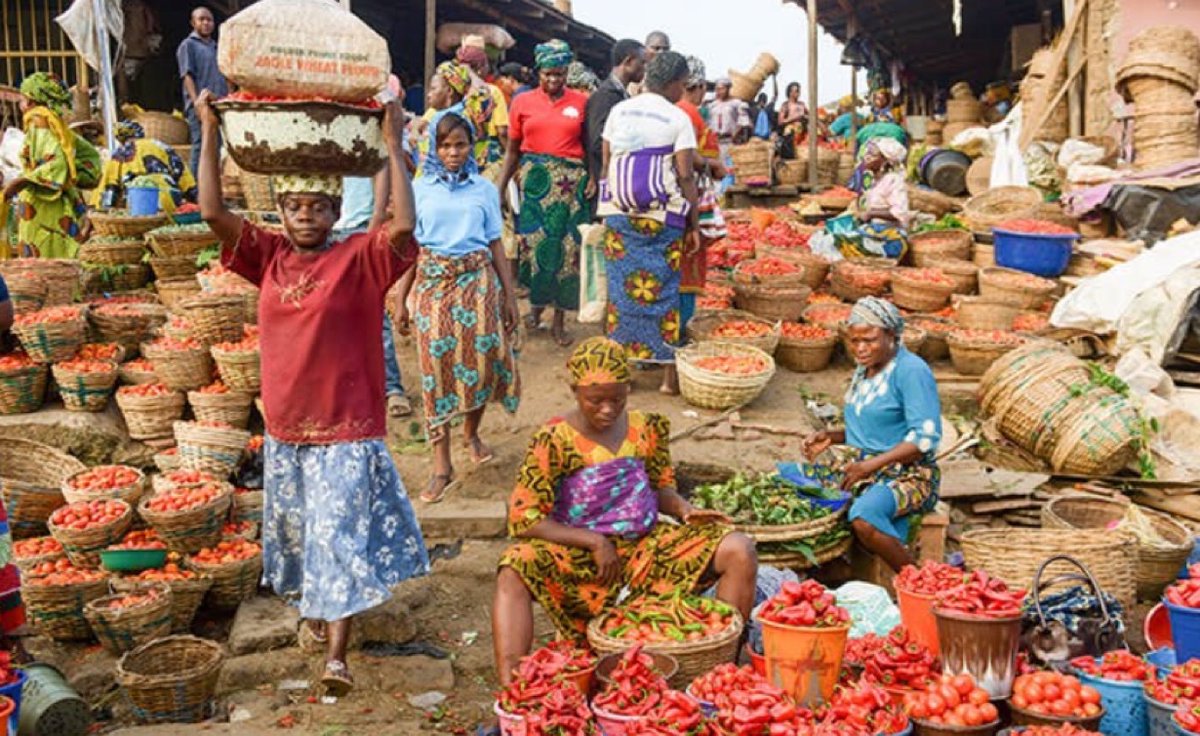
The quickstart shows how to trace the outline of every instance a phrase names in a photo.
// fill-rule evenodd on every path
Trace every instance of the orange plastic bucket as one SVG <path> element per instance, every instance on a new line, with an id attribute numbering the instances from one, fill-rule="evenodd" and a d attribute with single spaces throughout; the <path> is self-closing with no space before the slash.
<path id="1" fill-rule="evenodd" d="M 895 589 L 902 624 L 913 638 L 930 650 L 934 657 L 938 657 L 940 653 L 937 622 L 933 612 L 934 596 L 907 591 L 898 586 Z"/>
<path id="2" fill-rule="evenodd" d="M 762 620 L 761 623 L 768 680 L 785 691 L 800 705 L 815 705 L 830 698 L 840 675 L 845 646 L 850 628 L 846 626 L 837 628 L 795 627 Z"/>

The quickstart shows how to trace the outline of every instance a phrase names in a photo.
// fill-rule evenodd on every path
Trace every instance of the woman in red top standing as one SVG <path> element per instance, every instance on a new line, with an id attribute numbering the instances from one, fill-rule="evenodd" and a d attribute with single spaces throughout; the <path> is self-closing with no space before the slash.
<path id="1" fill-rule="evenodd" d="M 272 178 L 286 235 L 262 230 L 225 207 L 220 186 L 218 122 L 206 91 L 194 103 L 203 130 L 199 173 L 201 214 L 222 242 L 222 265 L 261 287 L 259 314 L 263 406 L 267 433 L 264 449 L 263 577 L 279 595 L 297 604 L 302 618 L 301 641 L 325 643 L 326 661 L 322 682 L 333 694 L 343 694 L 353 685 L 345 660 L 351 616 L 386 602 L 395 584 L 429 570 L 428 558 L 418 524 L 384 440 L 386 434 L 384 365 L 380 335 L 387 290 L 414 264 L 419 249 L 411 236 L 415 225 L 413 196 L 402 149 L 403 113 L 396 102 L 387 106 L 384 129 L 389 152 L 393 219 L 384 226 L 335 241 L 331 233 L 340 213 L 341 177 L 285 176 Z"/>
<path id="2" fill-rule="evenodd" d="M 587 95 L 565 87 L 567 68 L 575 56 L 568 45 L 558 39 L 536 46 L 535 56 L 540 82 L 539 88 L 515 98 L 509 113 L 509 144 L 498 189 L 503 193 L 515 174 L 521 190 L 520 212 L 516 224 L 519 247 L 519 281 L 528 288 L 533 310 L 528 322 L 530 328 L 539 328 L 545 307 L 554 307 L 552 335 L 561 346 L 569 345 L 573 339 L 565 331 L 565 310 L 578 310 L 580 233 L 577 227 L 588 222 L 594 186 L 586 176 L 584 123 Z"/>

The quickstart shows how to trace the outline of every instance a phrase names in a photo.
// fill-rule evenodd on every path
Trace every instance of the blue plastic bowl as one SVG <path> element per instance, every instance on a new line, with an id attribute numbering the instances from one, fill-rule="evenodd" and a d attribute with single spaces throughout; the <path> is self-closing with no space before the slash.
<path id="1" fill-rule="evenodd" d="M 1174 605 L 1164 600 L 1164 604 L 1168 612 L 1175 649 L 1177 662 L 1185 662 L 1193 658 L 1200 658 L 1200 609 L 1193 609 Z"/>
<path id="2" fill-rule="evenodd" d="M 1177 665 L 1177 660 L 1174 648 L 1164 647 L 1150 652 L 1145 655 L 1145 660 L 1158 670 L 1158 677 L 1164 677 L 1173 668 Z"/>
<path id="3" fill-rule="evenodd" d="M 1147 723 L 1146 706 L 1142 682 L 1123 682 L 1095 676 L 1076 670 L 1075 673 L 1084 685 L 1091 685 L 1100 693 L 1104 710 L 1099 730 L 1105 734 L 1120 734 L 1124 736 L 1147 736 Z"/>
<path id="4" fill-rule="evenodd" d="M 1074 245 L 1080 236 L 1076 234 L 1037 234 L 1023 233 L 993 228 L 994 238 L 995 258 L 997 265 L 1023 271 L 1045 277 L 1058 277 L 1066 270 Z"/>
<path id="5" fill-rule="evenodd" d="M 8 731 L 9 734 L 16 734 L 19 720 L 22 698 L 22 691 L 27 678 L 26 673 L 22 670 L 17 670 L 15 674 L 18 678 L 16 682 L 0 687 L 0 694 L 11 699 L 14 703 L 14 709 L 9 718 Z"/>

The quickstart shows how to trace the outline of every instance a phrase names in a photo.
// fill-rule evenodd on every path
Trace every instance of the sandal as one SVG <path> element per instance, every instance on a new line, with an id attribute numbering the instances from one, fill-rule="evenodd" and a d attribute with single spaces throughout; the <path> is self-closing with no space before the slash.
<path id="1" fill-rule="evenodd" d="M 449 491 L 457 489 L 460 483 L 452 474 L 434 474 L 431 478 L 426 490 L 421 493 L 419 497 L 421 501 L 430 504 L 438 503 L 443 500 L 446 495 Z M 435 491 L 434 487 L 440 481 L 442 484 L 440 491 Z"/>
<path id="2" fill-rule="evenodd" d="M 495 456 L 494 452 L 477 436 L 466 441 L 466 447 L 471 455 L 472 462 L 478 466 L 484 465 L 494 460 Z"/>
<path id="3" fill-rule="evenodd" d="M 338 660 L 327 660 L 325 670 L 320 681 L 327 695 L 331 695 L 338 698 L 343 697 L 353 689 L 354 681 L 345 662 Z"/>
<path id="4" fill-rule="evenodd" d="M 298 625 L 297 638 L 299 648 L 306 653 L 313 654 L 323 653 L 328 640 L 327 635 L 324 631 L 319 632 L 314 625 L 322 622 L 311 620 L 301 620 Z"/>
<path id="5" fill-rule="evenodd" d="M 387 398 L 387 410 L 390 417 L 397 418 L 405 417 L 413 414 L 413 408 L 411 402 L 407 397 L 401 394 L 393 394 Z"/>

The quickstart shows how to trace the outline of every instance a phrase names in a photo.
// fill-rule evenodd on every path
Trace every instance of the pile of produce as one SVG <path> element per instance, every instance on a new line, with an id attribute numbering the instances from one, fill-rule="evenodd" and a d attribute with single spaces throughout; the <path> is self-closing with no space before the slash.
<path id="1" fill-rule="evenodd" d="M 250 521 L 231 521 L 223 525 L 221 532 L 222 537 L 242 536 L 246 535 L 255 529 L 254 523 Z"/>
<path id="2" fill-rule="evenodd" d="M 593 701 L 593 707 L 611 714 L 629 716 L 644 716 L 649 714 L 663 702 L 664 696 L 670 689 L 666 681 L 654 668 L 654 660 L 643 652 L 641 645 L 634 645 L 622 655 L 610 676 L 610 681 L 603 690 Z"/>
<path id="3" fill-rule="evenodd" d="M 874 266 L 862 264 L 851 261 L 842 261 L 837 266 L 837 272 L 839 276 L 857 289 L 865 291 L 878 292 L 886 289 L 891 279 L 891 275 L 887 270 Z"/>
<path id="4" fill-rule="evenodd" d="M 136 469 L 121 465 L 97 466 L 77 474 L 68 479 L 67 484 L 73 490 L 85 493 L 93 493 L 102 494 L 116 490 L 126 488 L 141 481 L 142 475 Z"/>
<path id="5" fill-rule="evenodd" d="M 807 580 L 801 583 L 791 581 L 785 582 L 778 593 L 764 603 L 759 613 L 759 618 L 763 621 L 798 627 L 849 627 L 850 615 L 847 610 L 836 605 L 836 595 L 814 580 Z"/>
<path id="6" fill-rule="evenodd" d="M 751 338 L 764 337 L 771 334 L 772 328 L 769 324 L 748 320 L 732 320 L 722 323 L 715 327 L 709 335 L 713 338 Z"/>
<path id="7" fill-rule="evenodd" d="M 864 680 L 854 684 L 838 686 L 828 704 L 815 710 L 814 717 L 817 723 L 847 727 L 855 733 L 866 734 L 899 734 L 909 728 L 909 718 L 902 708 L 896 704 L 884 689 Z"/>
<path id="8" fill-rule="evenodd" d="M 159 383 L 148 383 L 120 387 L 117 392 L 119 396 L 132 396 L 144 398 L 162 397 L 169 396 L 175 393 L 168 388 L 165 384 Z"/>
<path id="9" fill-rule="evenodd" d="M 137 581 L 156 582 L 171 582 L 189 580 L 193 580 L 198 577 L 197 572 L 181 568 L 176 562 L 169 562 L 161 568 L 144 570 L 128 579 Z"/>
<path id="10" fill-rule="evenodd" d="M 765 360 L 757 356 L 735 355 L 718 355 L 716 356 L 706 356 L 695 359 L 692 365 L 702 370 L 739 376 L 748 376 L 760 374 L 770 369 L 770 364 Z"/>
<path id="11" fill-rule="evenodd" d="M 130 511 L 129 505 L 121 501 L 113 499 L 99 499 L 91 501 L 81 501 L 60 507 L 51 514 L 50 521 L 52 527 L 82 531 L 88 529 L 106 526 L 115 523 Z"/>
<path id="12" fill-rule="evenodd" d="M 1200 734 L 1200 701 L 1196 700 L 1184 700 L 1179 702 L 1173 716 L 1173 720 L 1180 728 L 1189 733 Z"/>
<path id="13" fill-rule="evenodd" d="M 985 571 L 977 569 L 962 577 L 960 585 L 939 592 L 936 598 L 935 609 L 939 611 L 980 618 L 1011 618 L 1020 617 L 1026 594 L 1025 590 L 1013 590 L 1001 579 L 992 577 Z"/>
<path id="14" fill-rule="evenodd" d="M 835 334 L 829 329 L 815 324 L 783 323 L 781 329 L 782 337 L 791 340 L 816 342 L 826 340 Z"/>
<path id="15" fill-rule="evenodd" d="M 832 329 L 837 329 L 839 325 L 848 321 L 853 307 L 847 304 L 832 304 L 816 308 L 808 308 L 803 315 L 806 322 Z"/>
<path id="16" fill-rule="evenodd" d="M 1025 342 L 1025 338 L 1011 331 L 958 328 L 951 333 L 961 340 L 973 343 L 984 343 L 1001 346 L 1019 346 Z"/>
<path id="17" fill-rule="evenodd" d="M 76 567 L 66 557 L 55 560 L 41 563 L 34 567 L 30 573 L 22 578 L 22 584 L 32 586 L 57 586 L 99 581 L 105 579 L 106 574 L 102 571 Z"/>
<path id="18" fill-rule="evenodd" d="M 820 731 L 814 730 L 811 712 L 797 707 L 783 691 L 771 685 L 764 683 L 747 690 L 734 690 L 728 694 L 727 704 L 718 708 L 717 721 L 724 733 L 733 736 L 761 736 L 767 733 L 771 736 L 816 736 Z"/>
<path id="19" fill-rule="evenodd" d="M 688 689 L 689 694 L 721 710 L 733 708 L 732 696 L 738 692 L 747 693 L 761 688 L 765 694 L 781 699 L 785 696 L 782 691 L 770 684 L 749 665 L 739 667 L 732 663 L 724 663 L 693 680 Z"/>
<path id="20" fill-rule="evenodd" d="M 990 702 L 990 696 L 987 691 L 979 687 L 971 675 L 942 675 L 920 692 L 906 694 L 904 703 L 905 709 L 914 720 L 938 726 L 946 726 L 954 728 L 975 727 L 997 723 L 999 719 L 999 713 L 996 706 Z"/>
<path id="21" fill-rule="evenodd" d="M 994 226 L 994 229 L 1025 234 L 1044 235 L 1064 235 L 1079 236 L 1075 230 L 1056 223 L 1044 220 L 1019 218 L 1006 220 Z"/>
<path id="22" fill-rule="evenodd" d="M 12 323 L 16 327 L 43 324 L 54 324 L 78 321 L 83 318 L 83 306 L 62 305 L 60 306 L 48 307 L 37 311 L 16 315 Z"/>
<path id="23" fill-rule="evenodd" d="M 82 346 L 76 355 L 76 359 L 92 361 L 106 361 L 115 362 L 121 353 L 121 346 L 114 343 L 89 343 Z"/>
<path id="24" fill-rule="evenodd" d="M 16 558 L 32 558 L 53 555 L 63 554 L 64 550 L 61 543 L 51 536 L 39 537 L 13 541 L 13 553 Z"/>
<path id="25" fill-rule="evenodd" d="M 936 268 L 907 268 L 902 271 L 905 278 L 938 286 L 951 286 L 955 283 L 940 269 Z"/>
<path id="26" fill-rule="evenodd" d="M 697 508 L 717 510 L 731 518 L 735 523 L 749 525 L 792 525 L 828 516 L 831 511 L 802 497 L 803 488 L 775 474 L 746 475 L 739 473 L 728 481 L 700 486 L 693 491 L 691 501 Z"/>
<path id="27" fill-rule="evenodd" d="M 9 372 L 22 370 L 40 365 L 22 351 L 17 351 L 7 355 L 0 356 L 0 372 Z"/>
<path id="28" fill-rule="evenodd" d="M 727 236 L 712 243 L 706 248 L 706 265 L 711 270 L 728 269 L 736 266 L 744 260 L 753 256 L 755 245 L 755 237 L 739 237 L 734 234 L 735 226 L 730 224 Z"/>
<path id="29" fill-rule="evenodd" d="M 151 529 L 137 530 L 128 532 L 118 544 L 110 546 L 109 550 L 138 550 L 165 549 L 166 545 L 155 530 Z"/>
<path id="30" fill-rule="evenodd" d="M 179 486 L 165 490 L 154 495 L 145 505 L 147 510 L 162 513 L 173 513 L 187 511 L 200 508 L 211 503 L 227 491 L 223 485 L 210 483 L 201 485 Z"/>
<path id="31" fill-rule="evenodd" d="M 603 614 L 600 629 L 606 635 L 615 639 L 647 644 L 705 640 L 725 634 L 734 622 L 734 609 L 723 601 L 677 592 L 672 596 L 660 598 L 643 597 Z"/>
<path id="32" fill-rule="evenodd" d="M 890 632 L 886 638 L 878 638 L 878 645 L 872 648 L 863 645 L 858 659 L 863 668 L 863 678 L 888 687 L 897 687 L 914 690 L 927 688 L 936 678 L 941 668 L 930 650 L 910 636 L 906 629 L 899 625 Z"/>
<path id="33" fill-rule="evenodd" d="M 1172 605 L 1189 608 L 1200 608 L 1200 578 L 1192 577 L 1185 580 L 1178 581 L 1170 585 L 1165 592 L 1166 601 Z"/>
<path id="34" fill-rule="evenodd" d="M 963 585 L 969 578 L 961 569 L 948 564 L 927 559 L 920 567 L 908 565 L 901 569 L 894 579 L 894 587 L 911 593 L 933 596 L 953 589 Z"/>
<path id="35" fill-rule="evenodd" d="M 216 350 L 226 352 L 250 352 L 259 350 L 259 340 L 256 332 L 251 334 L 246 335 L 242 340 L 234 342 L 225 342 L 217 343 L 212 347 Z"/>
<path id="36" fill-rule="evenodd" d="M 1144 689 L 1147 696 L 1162 703 L 1173 705 L 1185 700 L 1193 700 L 1200 699 L 1200 660 L 1192 659 L 1171 669 L 1163 679 L 1150 678 L 1145 680 Z"/>
<path id="37" fill-rule="evenodd" d="M 192 338 L 186 338 L 181 340 L 164 336 L 155 339 L 148 345 L 152 348 L 167 351 L 194 351 L 203 349 L 203 345 L 198 341 Z"/>
<path id="38" fill-rule="evenodd" d="M 1095 688 L 1081 684 L 1077 677 L 1052 671 L 1041 671 L 1030 674 L 1022 674 L 1015 679 L 1010 701 L 1012 706 L 1035 714 L 1077 718 L 1089 718 L 1101 714 L 1101 695 Z"/>
<path id="39" fill-rule="evenodd" d="M 159 600 L 163 594 L 160 589 L 154 588 L 147 589 L 130 593 L 105 601 L 104 606 L 111 610 L 117 610 L 139 606 Z"/>
<path id="40" fill-rule="evenodd" d="M 1038 291 L 1055 286 L 1055 282 L 1032 274 L 1018 271 L 1005 270 L 995 272 L 989 275 L 989 279 L 1005 289 Z"/>
<path id="41" fill-rule="evenodd" d="M 709 284 L 705 288 L 703 293 L 697 298 L 697 310 L 714 310 L 718 311 L 732 308 L 734 296 L 734 291 L 731 287 Z"/>
<path id="42" fill-rule="evenodd" d="M 806 303 L 810 305 L 817 304 L 842 304 L 841 299 L 835 295 L 824 292 L 814 291 L 807 296 Z"/>
<path id="43" fill-rule="evenodd" d="M 232 563 L 251 559 L 261 553 L 261 547 L 258 543 L 238 538 L 228 538 L 220 541 L 216 546 L 203 549 L 191 556 L 192 561 L 203 564 L 216 565 Z"/>
<path id="44" fill-rule="evenodd" d="M 1153 678 L 1154 669 L 1141 658 L 1126 650 L 1117 650 L 1103 654 L 1098 662 L 1095 658 L 1086 656 L 1070 660 L 1070 665 L 1075 669 L 1080 672 L 1103 679 L 1123 682 L 1144 681 Z"/>
<path id="45" fill-rule="evenodd" d="M 801 231 L 792 226 L 789 222 L 782 220 L 777 220 L 765 228 L 762 232 L 761 239 L 770 245 L 782 248 L 794 248 L 807 250 L 809 238 L 809 234 Z"/>
<path id="46" fill-rule="evenodd" d="M 789 261 L 772 257 L 756 258 L 752 260 L 742 262 L 737 268 L 738 274 L 758 277 L 764 279 L 770 279 L 775 277 L 800 275 L 803 271 L 802 267 Z"/>
<path id="47" fill-rule="evenodd" d="M 533 734 L 540 729 L 558 728 L 562 731 L 544 730 L 539 732 L 548 733 L 592 734 L 597 732 L 585 696 L 571 680 L 571 676 L 594 668 L 595 660 L 586 653 L 565 642 L 555 642 L 521 659 L 509 686 L 497 694 L 497 704 L 506 713 L 522 717 Z"/>
<path id="48" fill-rule="evenodd" d="M 1024 312 L 1016 316 L 1013 321 L 1012 329 L 1016 332 L 1036 332 L 1045 329 L 1049 326 L 1049 317 L 1045 314 L 1033 312 Z"/>

